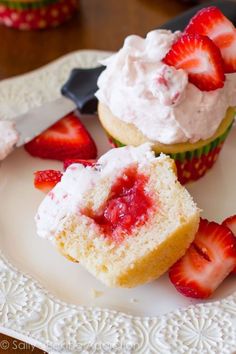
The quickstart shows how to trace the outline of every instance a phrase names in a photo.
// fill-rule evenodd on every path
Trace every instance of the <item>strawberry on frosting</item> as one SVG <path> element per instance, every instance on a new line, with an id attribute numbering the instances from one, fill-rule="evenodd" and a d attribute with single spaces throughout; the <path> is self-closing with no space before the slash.
<path id="1" fill-rule="evenodd" d="M 234 26 L 217 7 L 212 6 L 200 10 L 190 21 L 185 30 L 183 35 L 174 43 L 164 59 L 164 62 L 177 68 L 181 68 L 187 71 L 189 75 L 189 81 L 196 85 L 201 91 L 211 91 L 223 87 L 225 79 L 224 73 L 234 73 L 236 70 L 236 30 Z"/>
<path id="2" fill-rule="evenodd" d="M 189 74 L 189 81 L 198 87 L 201 91 L 209 91 L 224 87 L 225 76 L 224 74 L 223 61 L 219 50 L 217 47 L 208 37 L 197 34 L 185 34 L 175 42 L 163 61 L 167 64 L 178 69 L 183 69 Z"/>
<path id="3" fill-rule="evenodd" d="M 224 64 L 224 69 L 226 73 L 236 72 L 236 30 L 232 22 L 224 16 L 224 14 L 216 7 L 212 6 L 201 10 L 191 19 L 188 25 L 185 30 L 185 33 L 192 34 L 198 34 L 202 35 L 207 36 L 213 41 L 220 50 L 223 58 Z"/>

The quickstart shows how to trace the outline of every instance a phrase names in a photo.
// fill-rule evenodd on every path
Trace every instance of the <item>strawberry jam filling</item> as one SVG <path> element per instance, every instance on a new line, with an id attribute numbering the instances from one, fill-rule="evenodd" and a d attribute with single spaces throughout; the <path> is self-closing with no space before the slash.
<path id="1" fill-rule="evenodd" d="M 145 190 L 148 179 L 145 175 L 138 172 L 136 166 L 134 167 L 130 167 L 125 170 L 121 177 L 118 178 L 111 189 L 110 195 L 105 204 L 103 205 L 102 212 L 97 215 L 93 215 L 89 214 L 96 224 L 100 226 L 105 236 L 117 242 L 120 242 L 124 239 L 126 235 L 130 235 L 134 227 L 141 226 L 147 221 L 149 214 L 148 212 L 153 205 L 153 201 L 152 200 Z"/>

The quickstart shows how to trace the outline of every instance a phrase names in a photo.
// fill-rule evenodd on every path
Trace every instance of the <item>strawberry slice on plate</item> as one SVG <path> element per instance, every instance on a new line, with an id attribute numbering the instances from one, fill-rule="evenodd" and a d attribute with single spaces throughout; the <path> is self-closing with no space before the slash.
<path id="1" fill-rule="evenodd" d="M 47 193 L 61 180 L 62 174 L 60 171 L 54 170 L 46 170 L 42 171 L 36 171 L 34 174 L 34 187 L 45 193 Z"/>
<path id="2" fill-rule="evenodd" d="M 232 232 L 235 237 L 236 237 L 236 215 L 232 215 L 234 216 L 231 216 L 224 220 L 222 224 L 223 225 L 229 228 Z M 232 272 L 232 273 L 236 274 L 236 267 L 235 267 Z"/>
<path id="3" fill-rule="evenodd" d="M 236 72 L 236 30 L 232 22 L 224 16 L 224 15 L 217 7 L 211 6 L 213 7 L 208 7 L 201 10 L 191 19 L 184 32 L 192 35 L 193 33 L 208 36 L 213 41 L 220 50 L 223 58 L 224 64 L 224 69 L 226 73 Z"/>
<path id="4" fill-rule="evenodd" d="M 25 149 L 33 156 L 48 159 L 53 159 L 60 160 L 80 158 L 81 159 L 94 159 L 97 155 L 97 148 L 91 136 L 75 114 L 72 113 L 63 118 L 37 137 L 25 145 Z"/>
<path id="5" fill-rule="evenodd" d="M 94 159 L 84 160 L 86 159 L 66 159 L 63 164 L 64 170 L 65 170 L 72 164 L 77 163 L 81 164 L 86 167 L 87 166 L 94 166 L 96 164 L 96 160 Z"/>
<path id="6" fill-rule="evenodd" d="M 208 298 L 220 284 L 236 266 L 236 239 L 230 230 L 226 227 L 213 222 L 201 219 L 198 231 L 194 240 L 184 256 L 172 266 L 169 272 L 169 276 L 171 281 L 179 292 L 187 297 L 198 298 Z"/>
<path id="7" fill-rule="evenodd" d="M 174 43 L 164 59 L 162 60 L 168 65 L 173 66 L 177 69 L 183 69 L 188 73 L 189 81 L 203 91 L 211 91 L 223 87 L 224 85 L 225 78 L 223 66 L 223 61 L 219 50 L 217 47 L 208 37 L 196 34 L 185 34 Z"/>

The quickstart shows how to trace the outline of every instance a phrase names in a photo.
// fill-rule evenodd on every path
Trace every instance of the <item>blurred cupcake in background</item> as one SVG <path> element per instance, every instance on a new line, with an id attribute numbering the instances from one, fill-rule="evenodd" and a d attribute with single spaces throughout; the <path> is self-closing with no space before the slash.
<path id="1" fill-rule="evenodd" d="M 22 30 L 37 30 L 44 29 L 52 27 L 56 27 L 70 19 L 77 9 L 78 7 L 78 0 L 8 0 L 0 0 L 0 23 L 10 27 Z"/>

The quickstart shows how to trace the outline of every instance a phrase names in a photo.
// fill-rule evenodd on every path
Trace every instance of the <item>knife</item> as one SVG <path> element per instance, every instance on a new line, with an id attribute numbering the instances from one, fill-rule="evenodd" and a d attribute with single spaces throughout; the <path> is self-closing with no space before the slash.
<path id="1" fill-rule="evenodd" d="M 19 139 L 16 145 L 18 148 L 39 134 L 64 116 L 77 108 L 81 113 L 92 114 L 96 112 L 97 106 L 97 101 L 95 95 L 94 95 L 98 88 L 97 85 L 97 80 L 99 76 L 105 68 L 104 66 L 100 66 L 90 69 L 73 69 L 68 80 L 63 86 L 61 90 L 62 97 L 37 107 L 18 117 L 17 121 L 15 125 L 16 129 L 19 134 Z M 195 7 L 174 18 L 158 28 L 165 29 L 169 29 L 173 31 L 178 30 L 183 30 L 193 15 L 200 9 L 211 5 L 216 6 L 234 23 L 236 23 L 236 3 L 233 1 L 222 0 L 224 1 L 212 1 Z"/>
<path id="2" fill-rule="evenodd" d="M 44 104 L 29 111 L 17 117 L 17 120 L 15 124 L 15 128 L 19 134 L 19 138 L 16 144 L 16 147 L 20 147 L 30 140 L 31 140 L 60 119 L 72 111 L 78 108 L 83 115 L 83 113 L 90 114 L 96 112 L 97 102 L 95 95 L 94 95 L 98 88 L 97 85 L 97 78 L 104 69 L 103 65 L 98 67 L 90 69 L 73 69 L 67 81 L 63 86 L 61 90 L 62 96 L 55 100 Z"/>

